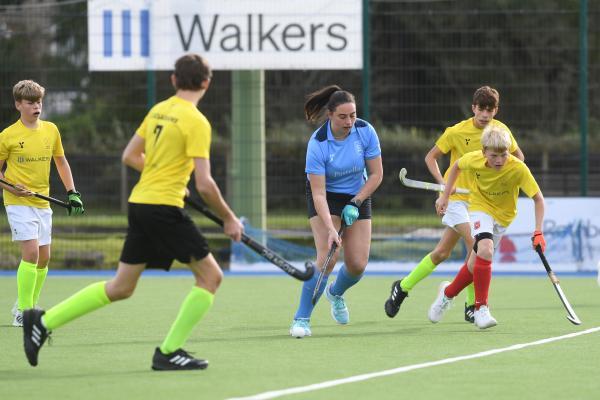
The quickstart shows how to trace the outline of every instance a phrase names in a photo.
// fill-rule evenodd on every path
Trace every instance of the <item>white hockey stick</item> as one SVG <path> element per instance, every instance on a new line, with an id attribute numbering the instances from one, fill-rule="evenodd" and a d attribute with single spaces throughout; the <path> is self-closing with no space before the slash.
<path id="1" fill-rule="evenodd" d="M 406 168 L 402 168 L 399 174 L 399 178 L 401 182 L 404 186 L 413 188 L 426 190 L 439 192 L 443 192 L 446 186 L 440 184 L 421 181 L 414 180 L 406 178 L 407 171 Z M 469 190 L 461 188 L 456 188 L 455 193 L 464 194 L 468 194 Z"/>

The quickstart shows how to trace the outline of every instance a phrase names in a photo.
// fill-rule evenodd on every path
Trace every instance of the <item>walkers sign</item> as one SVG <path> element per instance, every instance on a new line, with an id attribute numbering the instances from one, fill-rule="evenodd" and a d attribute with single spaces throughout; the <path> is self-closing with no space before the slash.
<path id="1" fill-rule="evenodd" d="M 171 70 L 175 60 L 185 53 L 194 52 L 206 57 L 213 69 L 230 70 L 269 69 L 362 69 L 362 0 L 228 0 L 209 1 L 187 0 L 88 0 L 88 15 L 89 70 Z"/>

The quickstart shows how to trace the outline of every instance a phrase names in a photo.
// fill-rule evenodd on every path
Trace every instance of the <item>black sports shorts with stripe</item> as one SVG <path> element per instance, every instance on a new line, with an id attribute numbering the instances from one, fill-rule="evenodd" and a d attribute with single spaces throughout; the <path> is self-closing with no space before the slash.
<path id="1" fill-rule="evenodd" d="M 201 260 L 209 254 L 209 248 L 206 240 L 185 211 L 181 208 L 173 206 L 128 203 L 128 232 L 119 261 L 129 264 L 147 264 L 145 268 L 163 269 L 168 271 L 175 259 L 183 263 L 190 263 L 191 259 Z"/>

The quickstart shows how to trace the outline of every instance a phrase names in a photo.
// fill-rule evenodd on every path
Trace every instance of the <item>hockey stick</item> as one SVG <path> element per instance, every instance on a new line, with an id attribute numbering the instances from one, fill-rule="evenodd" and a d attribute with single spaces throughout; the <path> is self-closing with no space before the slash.
<path id="1" fill-rule="evenodd" d="M 535 249 L 539 256 L 556 291 L 568 314 L 566 318 L 572 323 L 576 325 L 579 325 L 583 322 L 578 318 L 566 297 L 559 284 L 559 280 L 555 274 L 552 270 L 544 254 L 541 249 L 541 245 L 537 245 Z"/>
<path id="2" fill-rule="evenodd" d="M 265 246 L 256 241 L 244 233 L 242 233 L 242 242 L 258 254 L 260 255 L 291 276 L 302 281 L 310 280 L 314 273 L 314 264 L 308 260 L 305 264 L 306 270 L 302 271 L 296 268 L 282 257 Z M 221 226 L 224 225 L 223 221 L 216 215 L 201 203 L 188 197 L 183 200 L 190 206 L 203 214 L 214 222 Z"/>
<path id="3" fill-rule="evenodd" d="M 326 270 L 337 248 L 337 243 L 333 242 L 331 247 L 327 254 L 326 259 L 320 272 L 317 280 L 315 288 L 312 295 L 311 301 L 314 306 L 318 296 L 319 289 L 324 278 Z M 342 237 L 346 226 L 342 221 L 342 225 L 338 233 L 338 236 Z"/>
<path id="4" fill-rule="evenodd" d="M 60 200 L 34 192 L 32 192 L 35 197 L 45 200 L 60 206 L 68 209 L 71 207 L 70 204 Z M 0 183 L 1 183 L 18 190 L 20 189 L 15 185 L 5 180 L 0 178 Z"/>
<path id="5" fill-rule="evenodd" d="M 413 188 L 426 190 L 439 192 L 443 192 L 446 186 L 440 184 L 414 180 L 406 178 L 407 172 L 406 168 L 402 168 L 399 173 L 399 178 L 401 182 L 404 186 Z M 456 188 L 454 193 L 463 194 L 468 194 L 469 190 L 461 188 Z"/>

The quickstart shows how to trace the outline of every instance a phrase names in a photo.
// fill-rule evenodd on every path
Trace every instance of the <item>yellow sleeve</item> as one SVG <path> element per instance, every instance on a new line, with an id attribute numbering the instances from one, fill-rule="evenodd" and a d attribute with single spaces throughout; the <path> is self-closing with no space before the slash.
<path id="1" fill-rule="evenodd" d="M 136 131 L 136 134 L 145 139 L 146 139 L 147 123 L 148 125 L 147 119 L 148 121 L 148 114 L 144 119 L 141 124 Z"/>
<path id="2" fill-rule="evenodd" d="M 533 197 L 537 193 L 541 191 L 535 179 L 531 173 L 528 167 L 524 164 L 523 163 L 522 174 L 520 188 L 529 198 Z"/>
<path id="3" fill-rule="evenodd" d="M 3 131 L 0 135 L 0 160 L 4 160 L 8 159 L 9 153 L 7 145 L 5 138 L 6 138 L 6 133 Z"/>
<path id="4" fill-rule="evenodd" d="M 450 133 L 449 128 L 447 128 L 444 132 L 438 139 L 435 144 L 444 154 L 449 152 L 451 148 L 449 139 Z"/>
<path id="5" fill-rule="evenodd" d="M 206 120 L 200 120 L 195 123 L 189 128 L 184 130 L 185 134 L 185 141 L 186 155 L 191 158 L 205 158 L 209 160 L 211 140 L 211 128 L 210 123 Z"/>
<path id="6" fill-rule="evenodd" d="M 57 128 L 56 133 L 56 137 L 53 150 L 53 156 L 55 157 L 60 156 L 64 156 L 64 150 L 61 139 L 61 136 Z"/>
<path id="7" fill-rule="evenodd" d="M 468 153 L 464 155 L 457 160 L 459 169 L 462 171 L 468 170 L 470 166 L 470 161 L 472 157 L 469 155 L 472 153 Z"/>
<path id="8" fill-rule="evenodd" d="M 511 140 L 511 145 L 509 149 L 509 153 L 513 153 L 519 148 L 516 140 L 513 135 L 511 131 L 507 128 L 507 130 L 510 136 Z"/>

